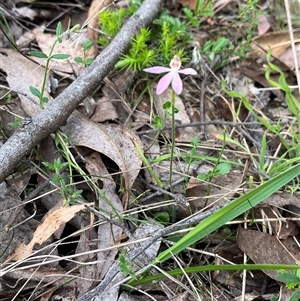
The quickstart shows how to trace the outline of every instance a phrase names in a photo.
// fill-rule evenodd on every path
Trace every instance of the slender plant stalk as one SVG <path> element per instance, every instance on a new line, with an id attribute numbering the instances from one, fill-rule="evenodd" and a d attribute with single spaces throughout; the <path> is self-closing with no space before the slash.
<path id="1" fill-rule="evenodd" d="M 172 118 L 171 125 L 171 141 L 170 164 L 170 168 L 169 183 L 170 191 L 173 192 L 172 181 L 173 160 L 174 156 L 175 140 L 175 93 L 172 89 L 171 104 L 171 120 Z"/>

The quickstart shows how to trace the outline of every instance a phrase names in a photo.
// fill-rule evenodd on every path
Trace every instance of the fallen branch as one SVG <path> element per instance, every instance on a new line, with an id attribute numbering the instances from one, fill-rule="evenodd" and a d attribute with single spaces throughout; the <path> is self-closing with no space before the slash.
<path id="1" fill-rule="evenodd" d="M 0 149 L 0 183 L 4 180 L 21 161 L 40 141 L 66 123 L 67 119 L 83 100 L 94 91 L 111 69 L 112 69 L 122 53 L 129 47 L 131 39 L 139 32 L 140 28 L 149 25 L 158 13 L 162 4 L 162 0 L 145 0 L 139 10 L 129 19 L 109 45 L 100 53 L 92 64 L 86 69 L 84 73 L 80 76 L 42 111 L 37 115 L 32 118 L 32 122 L 20 129 L 16 131 Z"/>

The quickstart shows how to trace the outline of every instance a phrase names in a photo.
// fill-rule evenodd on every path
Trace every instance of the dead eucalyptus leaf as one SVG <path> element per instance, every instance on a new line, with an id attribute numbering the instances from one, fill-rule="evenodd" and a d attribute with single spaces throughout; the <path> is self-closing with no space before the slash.
<path id="1" fill-rule="evenodd" d="M 253 43 L 252 44 L 252 49 L 251 56 L 257 56 L 255 57 L 265 58 L 270 48 L 272 49 L 272 56 L 276 58 L 280 58 L 278 57 L 285 52 L 287 48 L 291 46 L 290 36 L 289 32 L 275 32 L 273 33 L 265 34 L 261 36 L 256 37 L 252 39 Z M 295 31 L 294 34 L 295 42 L 299 42 L 300 36 L 300 31 Z"/>
<path id="2" fill-rule="evenodd" d="M 129 191 L 139 172 L 142 164 L 142 162 L 137 152 L 131 139 L 136 140 L 141 145 L 139 138 L 134 132 L 117 125 L 99 124 L 92 122 L 77 111 L 75 111 L 68 120 L 66 126 L 61 127 L 68 136 L 71 143 L 75 145 L 87 147 L 105 155 L 117 164 L 123 173 L 125 185 L 128 191 Z"/>
<path id="3" fill-rule="evenodd" d="M 290 238 L 280 242 L 277 238 L 266 233 L 261 232 L 253 230 L 245 229 L 244 230 L 241 226 L 238 231 L 237 238 L 237 242 L 240 249 L 256 264 L 260 263 L 269 264 L 296 264 L 299 259 L 292 256 L 297 253 L 294 249 L 293 243 Z M 273 279 L 277 280 L 278 271 L 270 270 L 264 270 L 264 273 Z"/>
<path id="4" fill-rule="evenodd" d="M 98 206 L 101 208 L 101 212 L 109 218 L 109 216 L 114 216 L 116 212 L 123 213 L 123 206 L 121 201 L 116 192 L 116 184 L 112 177 L 109 174 L 103 162 L 99 153 L 98 152 L 94 152 L 86 157 L 86 167 L 90 174 L 94 176 L 93 179 L 101 179 L 103 187 L 102 190 L 104 192 L 106 199 L 100 198 Z M 97 246 L 99 250 L 118 244 L 118 239 L 122 234 L 122 229 L 118 227 L 107 222 L 99 224 L 97 231 L 98 235 L 98 241 Z M 107 271 L 114 262 L 116 256 L 118 252 L 118 248 L 116 248 L 111 250 L 103 252 L 97 252 L 97 279 L 101 280 L 105 275 Z M 104 175 L 106 177 L 100 177 Z"/>
<path id="5" fill-rule="evenodd" d="M 42 245 L 62 224 L 66 223 L 76 215 L 80 211 L 85 209 L 85 206 L 90 206 L 95 203 L 88 203 L 86 204 L 69 206 L 60 208 L 56 210 L 52 213 L 48 215 L 45 219 L 42 224 L 39 225 L 34 233 L 33 237 L 29 244 L 27 245 L 23 242 L 18 245 L 12 254 L 9 255 L 7 259 L 11 259 L 15 261 L 19 261 L 31 255 L 35 244 Z"/>

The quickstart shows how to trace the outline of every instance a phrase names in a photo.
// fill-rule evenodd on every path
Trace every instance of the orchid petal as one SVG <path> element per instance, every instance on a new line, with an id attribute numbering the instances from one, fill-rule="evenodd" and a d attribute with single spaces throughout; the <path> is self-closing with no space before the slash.
<path id="1" fill-rule="evenodd" d="M 187 75 L 197 75 L 197 72 L 192 68 L 184 68 L 186 69 L 182 69 L 178 71 L 179 73 Z"/>
<path id="2" fill-rule="evenodd" d="M 182 81 L 177 71 L 175 74 L 174 72 L 172 83 L 172 87 L 176 94 L 179 95 L 182 93 L 183 87 Z"/>
<path id="3" fill-rule="evenodd" d="M 174 74 L 173 72 L 169 72 L 160 79 L 157 85 L 156 94 L 159 95 L 161 94 L 167 89 L 171 82 L 173 78 Z"/>
<path id="4" fill-rule="evenodd" d="M 143 71 L 155 74 L 165 73 L 166 72 L 170 72 L 171 70 L 170 68 L 158 66 L 153 66 L 155 67 L 151 67 L 149 68 L 143 69 Z"/>

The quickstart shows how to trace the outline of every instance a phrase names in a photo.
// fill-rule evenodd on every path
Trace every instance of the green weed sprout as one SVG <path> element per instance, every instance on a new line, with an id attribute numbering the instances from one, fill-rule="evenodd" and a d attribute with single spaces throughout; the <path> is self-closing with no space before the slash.
<path id="1" fill-rule="evenodd" d="M 93 62 L 93 59 L 87 57 L 87 53 L 91 48 L 93 46 L 93 42 L 91 40 L 87 40 L 82 46 L 83 52 L 83 58 L 79 57 L 77 57 L 74 59 L 76 63 L 81 64 L 86 68 L 87 67 Z"/>
<path id="2" fill-rule="evenodd" d="M 47 82 L 47 75 L 49 68 L 50 61 L 53 59 L 61 60 L 69 58 L 71 56 L 68 54 L 53 54 L 56 43 L 62 43 L 62 38 L 63 34 L 62 29 L 62 25 L 60 21 L 57 25 L 56 30 L 56 39 L 52 46 L 48 55 L 40 51 L 31 51 L 30 50 L 29 55 L 39 58 L 41 58 L 46 59 L 46 63 L 44 77 L 43 76 L 42 86 L 41 90 L 37 89 L 36 87 L 30 86 L 30 90 L 33 95 L 39 98 L 40 108 L 43 108 L 45 103 L 46 103 L 50 100 L 48 98 L 44 96 L 45 91 Z M 75 29 L 70 29 L 68 25 L 67 33 Z"/>
<path id="3" fill-rule="evenodd" d="M 131 262 L 127 261 L 126 258 L 126 253 L 125 249 L 122 249 L 119 254 L 119 259 L 120 265 L 119 263 L 120 270 L 124 275 L 125 276 L 130 275 L 134 280 L 138 280 L 138 278 L 135 274 L 134 270 L 131 267 Z"/>
<path id="4" fill-rule="evenodd" d="M 281 281 L 286 283 L 286 287 L 290 290 L 295 289 L 295 290 L 289 300 L 292 301 L 298 301 L 300 298 L 300 286 L 299 288 L 300 280 L 300 269 L 298 269 L 294 271 L 294 274 L 289 273 L 283 270 L 278 274 L 278 279 Z M 279 299 L 275 298 L 272 300 L 276 301 Z"/>

